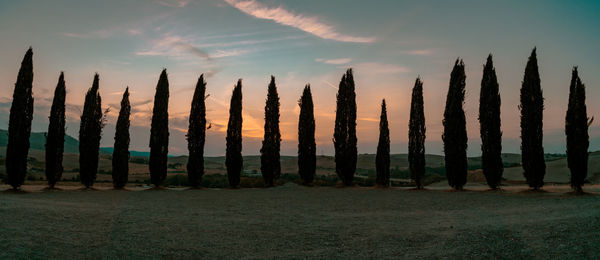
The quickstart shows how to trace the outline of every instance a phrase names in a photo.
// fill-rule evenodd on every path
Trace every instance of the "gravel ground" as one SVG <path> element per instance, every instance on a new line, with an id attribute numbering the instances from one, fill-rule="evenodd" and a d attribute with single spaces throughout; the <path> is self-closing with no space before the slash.
<path id="1" fill-rule="evenodd" d="M 7 186 L 0 186 L 0 238 L 0 259 L 27 258 L 270 258 L 556 258 L 600 258 L 600 186 L 586 187 L 592 194 L 578 196 L 567 194 L 568 186 L 549 187 L 545 193 L 523 192 L 524 187 L 509 187 L 503 192 L 491 192 L 471 187 L 471 191 L 453 192 L 440 188 L 419 191 L 396 188 L 387 189 L 314 187 L 310 188 L 289 184 L 275 188 L 265 189 L 141 190 L 119 191 L 103 188 L 99 190 L 74 190 L 66 187 L 61 191 L 40 191 L 41 187 L 24 187 L 29 193 L 6 192 Z"/>

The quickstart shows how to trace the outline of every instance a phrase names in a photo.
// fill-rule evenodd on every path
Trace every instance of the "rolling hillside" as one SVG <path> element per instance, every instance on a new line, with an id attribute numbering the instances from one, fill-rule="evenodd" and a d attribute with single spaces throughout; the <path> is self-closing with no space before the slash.
<path id="1" fill-rule="evenodd" d="M 45 138 L 44 133 L 32 133 L 30 138 L 31 144 L 29 166 L 29 180 L 39 180 L 44 178 L 44 150 Z M 551 183 L 568 183 L 570 175 L 564 155 L 555 155 L 547 154 L 546 158 L 547 162 L 547 172 L 545 181 Z M 65 136 L 65 153 L 64 162 L 65 172 L 63 176 L 65 180 L 76 180 L 78 173 L 78 141 L 70 136 Z M 148 163 L 148 152 L 142 152 L 132 151 L 130 163 L 130 181 L 143 181 L 149 178 Z M 523 183 L 524 179 L 520 165 L 520 154 L 503 154 L 503 159 L 505 166 L 504 179 L 510 182 Z M 444 157 L 439 155 L 426 155 L 427 169 L 426 175 L 431 177 L 430 182 L 439 181 L 441 186 L 445 183 Z M 410 178 L 408 167 L 408 159 L 406 154 L 392 154 L 391 159 L 391 171 L 392 179 L 405 180 Z M 358 158 L 357 171 L 357 178 L 364 178 L 375 175 L 375 154 L 360 154 Z M 110 181 L 112 147 L 103 147 L 100 154 L 98 180 L 103 181 Z M 469 183 L 486 183 L 481 171 L 481 157 L 472 157 L 468 159 L 469 171 Z M 335 164 L 333 156 L 317 156 L 317 175 L 335 175 Z M 225 174 L 225 157 L 205 157 L 205 165 L 207 174 Z M 600 182 L 600 152 L 592 152 L 590 156 L 588 181 L 595 183 Z M 186 170 L 187 156 L 173 156 L 168 159 L 168 174 L 185 174 Z M 260 155 L 244 156 L 244 175 L 260 175 Z M 281 156 L 282 174 L 297 174 L 297 162 L 295 156 Z M 0 174 L 4 174 L 5 170 L 3 158 L 6 152 L 7 130 L 0 130 Z"/>

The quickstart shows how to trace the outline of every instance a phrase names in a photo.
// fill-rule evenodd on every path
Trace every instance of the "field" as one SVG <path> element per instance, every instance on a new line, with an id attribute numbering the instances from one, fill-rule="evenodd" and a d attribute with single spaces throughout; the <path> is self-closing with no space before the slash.
<path id="1" fill-rule="evenodd" d="M 24 192 L 9 191 L 9 185 L 0 184 L 0 259 L 29 258 L 284 258 L 579 258 L 600 258 L 600 226 L 600 152 L 590 153 L 588 181 L 584 188 L 587 194 L 579 196 L 569 193 L 569 173 L 564 155 L 546 155 L 547 171 L 544 192 L 532 192 L 524 185 L 519 154 L 503 154 L 505 169 L 502 192 L 488 192 L 481 170 L 480 157 L 469 158 L 468 191 L 450 192 L 445 177 L 443 156 L 427 155 L 427 191 L 415 191 L 406 186 L 410 185 L 407 156 L 403 154 L 391 155 L 392 189 L 373 189 L 375 155 L 359 154 L 356 175 L 360 187 L 336 188 L 335 164 L 332 156 L 317 156 L 317 173 L 320 180 L 316 187 L 297 186 L 296 157 L 282 156 L 282 180 L 276 188 L 257 188 L 227 189 L 223 157 L 205 157 L 206 174 L 203 185 L 211 187 L 193 191 L 183 187 L 187 157 L 169 157 L 167 189 L 153 190 L 147 185 L 149 177 L 146 156 L 131 157 L 128 190 L 111 190 L 110 153 L 101 153 L 98 178 L 93 190 L 82 190 L 78 179 L 78 159 L 75 140 L 67 146 L 64 163 L 65 171 L 58 191 L 45 190 L 43 151 L 40 144 L 31 147 Z M 260 157 L 245 155 L 242 187 L 261 187 Z M 4 174 L 4 148 L 0 137 L 0 174 Z"/>
<path id="2" fill-rule="evenodd" d="M 546 187 L 543 193 L 526 192 L 526 187 L 510 186 L 503 192 L 488 192 L 484 186 L 469 186 L 465 192 L 451 192 L 444 188 L 430 188 L 424 192 L 402 188 L 381 189 L 361 188 L 304 187 L 289 183 L 275 188 L 263 189 L 144 190 L 140 188 L 124 191 L 111 190 L 109 186 L 101 186 L 96 190 L 82 190 L 75 186 L 63 186 L 63 191 L 47 191 L 41 186 L 25 185 L 26 193 L 12 193 L 5 184 L 0 187 L 0 247 L 0 258 L 188 258 L 199 257 L 222 258 L 422 258 L 600 258 L 600 185 L 585 186 L 592 194 L 577 196 L 568 194 L 569 188 L 563 185 Z"/>

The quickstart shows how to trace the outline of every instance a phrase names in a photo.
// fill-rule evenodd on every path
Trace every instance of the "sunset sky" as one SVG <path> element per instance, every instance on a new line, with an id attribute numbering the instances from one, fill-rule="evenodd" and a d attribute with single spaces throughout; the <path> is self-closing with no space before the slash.
<path id="1" fill-rule="evenodd" d="M 526 61 L 533 47 L 537 46 L 540 71 L 545 100 L 544 127 L 546 153 L 565 153 L 564 121 L 571 70 L 576 65 L 588 92 L 588 115 L 600 116 L 600 88 L 600 32 L 600 1 L 369 1 L 347 0 L 332 1 L 250 0 L 118 0 L 92 1 L 60 0 L 46 1 L 22 0 L 18 1 L 0 0 L 0 81 L 3 89 L 0 93 L 0 128 L 6 129 L 13 89 L 20 63 L 27 48 L 32 45 L 34 53 L 34 83 L 35 111 L 32 131 L 43 132 L 47 130 L 49 108 L 60 71 L 64 71 L 67 89 L 67 133 L 77 138 L 85 91 L 91 86 L 94 73 L 99 72 L 103 108 L 111 107 L 100 146 L 112 146 L 119 101 L 126 86 L 130 86 L 132 107 L 131 150 L 148 151 L 150 120 L 155 87 L 162 69 L 167 68 L 170 85 L 170 154 L 187 154 L 185 135 L 193 90 L 198 77 L 203 73 L 207 78 L 207 118 L 213 127 L 207 131 L 206 155 L 224 155 L 225 135 L 231 91 L 238 78 L 243 78 L 243 154 L 259 154 L 263 130 L 264 105 L 270 76 L 275 75 L 281 104 L 282 155 L 296 155 L 297 140 L 298 100 L 305 84 L 310 83 L 313 92 L 317 130 L 317 154 L 332 154 L 336 88 L 346 68 L 354 68 L 357 95 L 358 117 L 357 125 L 359 153 L 376 153 L 381 98 L 386 98 L 390 123 L 392 153 L 405 153 L 407 149 L 409 108 L 411 89 L 418 75 L 424 82 L 426 124 L 427 128 L 426 153 L 441 154 L 442 117 L 451 68 L 458 56 L 465 60 L 467 79 L 466 111 L 469 141 L 469 155 L 480 155 L 479 125 L 477 120 L 479 91 L 483 65 L 488 54 L 493 53 L 502 99 L 502 122 L 504 152 L 519 153 L 519 90 Z M 590 150 L 600 150 L 600 130 L 597 119 L 590 129 Z"/>

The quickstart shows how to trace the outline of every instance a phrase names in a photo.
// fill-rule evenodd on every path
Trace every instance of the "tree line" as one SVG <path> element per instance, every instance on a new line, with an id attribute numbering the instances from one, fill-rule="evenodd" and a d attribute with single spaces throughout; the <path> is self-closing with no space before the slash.
<path id="1" fill-rule="evenodd" d="M 520 93 L 522 169 L 528 184 L 534 191 L 544 186 L 545 166 L 542 129 L 544 103 L 535 47 L 526 65 Z M 23 58 L 15 85 L 9 120 L 9 134 L 6 158 L 7 183 L 17 190 L 25 181 L 33 108 L 32 84 L 33 80 L 33 52 L 30 47 Z M 457 59 L 451 72 L 444 113 L 442 138 L 444 146 L 446 176 L 449 186 L 457 190 L 462 190 L 467 181 L 467 134 L 464 108 L 466 79 L 464 61 Z M 500 188 L 503 171 L 500 109 L 501 103 L 499 87 L 491 53 L 483 67 L 479 105 L 479 116 L 482 157 L 482 171 L 491 190 Z M 357 113 L 355 86 L 352 69 L 348 69 L 340 81 L 336 98 L 336 114 L 333 137 L 336 173 L 343 186 L 353 186 L 357 162 L 357 148 L 356 125 Z M 577 67 L 573 67 L 565 123 L 568 166 L 571 173 L 571 187 L 581 193 L 587 174 L 589 139 L 588 128 L 592 121 L 587 115 L 585 86 L 579 77 Z M 100 141 L 106 113 L 102 111 L 99 89 L 99 75 L 95 74 L 91 88 L 86 93 L 79 131 L 79 172 L 82 185 L 92 187 L 96 179 Z M 161 73 L 156 87 L 149 142 L 150 152 L 149 169 L 152 185 L 160 188 L 166 179 L 169 137 L 168 120 L 169 83 L 166 68 Z M 207 126 L 205 101 L 207 97 L 205 80 L 202 74 L 197 81 L 191 105 L 187 135 L 188 151 L 187 173 L 191 187 L 201 187 L 204 172 L 204 148 Z M 264 136 L 261 149 L 261 172 L 266 186 L 275 186 L 281 173 L 280 156 L 281 133 L 279 128 L 280 105 L 275 78 L 271 75 L 265 106 Z M 62 71 L 56 87 L 50 113 L 46 144 L 46 167 L 45 172 L 49 187 L 53 188 L 61 178 L 63 170 L 62 162 L 64 147 L 66 86 Z M 423 81 L 417 76 L 412 92 L 410 111 L 408 153 L 410 175 L 417 189 L 424 189 L 426 132 L 423 96 Z M 311 185 L 316 175 L 316 152 L 314 108 L 310 85 L 306 85 L 298 102 L 300 109 L 298 124 L 298 173 L 303 185 Z M 243 166 L 242 147 L 242 80 L 238 79 L 232 91 L 226 137 L 226 166 L 229 185 L 238 189 Z M 131 106 L 128 86 L 124 91 L 117 121 L 112 160 L 112 173 L 114 188 L 120 189 L 126 185 L 128 178 Z M 390 136 L 385 98 L 381 106 L 376 162 L 376 186 L 390 187 Z"/>

